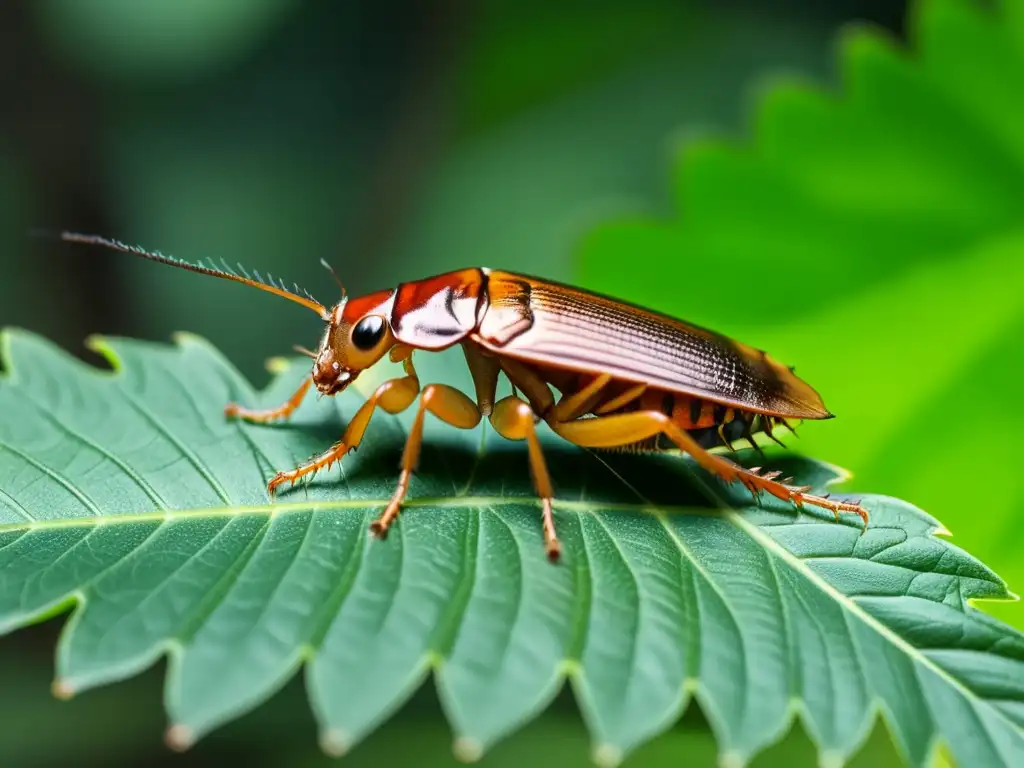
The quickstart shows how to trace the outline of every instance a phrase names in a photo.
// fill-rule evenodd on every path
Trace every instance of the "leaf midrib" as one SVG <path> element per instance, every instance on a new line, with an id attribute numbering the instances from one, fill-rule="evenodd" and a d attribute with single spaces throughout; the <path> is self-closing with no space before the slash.
<path id="1" fill-rule="evenodd" d="M 332 500 L 197 508 L 178 510 L 153 510 L 145 512 L 46 519 L 22 522 L 0 524 L 0 533 L 27 532 L 42 529 L 62 529 L 74 527 L 157 522 L 193 517 L 198 518 L 231 517 L 248 514 L 265 514 L 273 516 L 309 511 L 359 509 L 374 506 L 384 507 L 392 500 L 390 496 L 378 498 Z M 593 502 L 554 500 L 554 508 L 593 514 L 597 512 L 631 512 L 652 515 L 658 514 L 719 515 L 721 510 L 710 508 L 645 504 L 641 503 L 602 503 L 596 506 Z M 470 496 L 466 497 L 435 497 L 410 499 L 403 502 L 403 509 L 431 507 L 487 507 L 514 504 L 540 506 L 540 502 L 533 497 L 499 496 Z"/>

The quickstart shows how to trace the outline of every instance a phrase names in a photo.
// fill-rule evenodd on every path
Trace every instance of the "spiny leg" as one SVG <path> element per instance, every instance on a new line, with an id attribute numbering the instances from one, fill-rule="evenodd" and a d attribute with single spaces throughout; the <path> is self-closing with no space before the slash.
<path id="1" fill-rule="evenodd" d="M 293 470 L 278 472 L 268 484 L 268 491 L 272 496 L 278 487 L 287 481 L 293 484 L 300 478 L 330 466 L 360 444 L 374 410 L 379 407 L 392 414 L 399 413 L 409 407 L 419 392 L 419 383 L 414 371 L 411 375 L 386 381 L 359 408 L 345 429 L 342 439 L 325 451 Z M 412 370 L 410 362 L 406 370 Z"/>
<path id="2" fill-rule="evenodd" d="M 560 558 L 561 546 L 556 534 L 553 515 L 553 488 L 536 432 L 534 420 L 535 414 L 528 403 L 515 396 L 509 396 L 496 403 L 490 418 L 490 422 L 498 433 L 508 439 L 517 440 L 527 439 L 530 466 L 533 481 L 542 506 L 542 521 L 546 552 L 550 561 L 555 562 Z"/>
<path id="3" fill-rule="evenodd" d="M 761 421 L 762 429 L 767 436 L 785 449 L 786 446 L 781 441 L 773 432 L 773 424 L 772 417 L 767 415 L 761 415 Z M 792 432 L 792 428 L 787 425 L 785 426 Z M 784 424 L 785 424 L 785 420 L 779 420 Z"/>
<path id="4" fill-rule="evenodd" d="M 249 422 L 258 423 L 267 423 L 278 419 L 287 418 L 299 407 L 312 382 L 312 377 L 307 377 L 291 397 L 285 403 L 278 407 L 264 410 L 251 410 L 234 403 L 230 403 L 225 407 L 224 414 L 229 417 L 237 417 Z"/>
<path id="5" fill-rule="evenodd" d="M 765 455 L 763 450 L 754 437 L 753 430 L 754 420 L 757 416 L 749 412 L 740 412 L 740 418 L 743 424 L 742 438 L 746 440 L 754 450 L 763 457 Z"/>
<path id="6" fill-rule="evenodd" d="M 858 504 L 837 501 L 806 493 L 807 487 L 794 487 L 775 481 L 776 473 L 761 475 L 705 450 L 688 434 L 659 411 L 640 411 L 561 423 L 551 423 L 553 430 L 568 441 L 583 447 L 614 447 L 647 439 L 660 433 L 664 434 L 682 450 L 692 456 L 702 468 L 729 483 L 740 481 L 755 495 L 760 491 L 765 491 L 776 497 L 799 505 L 808 504 L 831 510 L 838 520 L 840 511 L 854 512 L 862 518 L 866 529 L 868 522 L 868 512 Z"/>
<path id="7" fill-rule="evenodd" d="M 417 413 L 405 444 L 402 460 L 402 467 L 397 487 L 385 510 L 370 526 L 372 532 L 380 539 L 386 538 L 388 530 L 400 512 L 401 505 L 407 493 L 412 473 L 417 465 L 422 444 L 425 414 L 429 411 L 447 424 L 461 429 L 473 429 L 480 421 L 482 416 L 476 404 L 459 390 L 440 384 L 430 384 L 423 389 Z"/>

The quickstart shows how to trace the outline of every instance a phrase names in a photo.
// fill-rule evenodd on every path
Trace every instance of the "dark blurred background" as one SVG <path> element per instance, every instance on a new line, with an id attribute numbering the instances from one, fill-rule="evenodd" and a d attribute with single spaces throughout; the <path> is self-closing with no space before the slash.
<path id="1" fill-rule="evenodd" d="M 337 290 L 318 260 L 328 258 L 354 294 L 466 265 L 493 265 L 573 281 L 575 243 L 601 217 L 638 207 L 672 216 L 669 155 L 681 136 L 710 129 L 742 136 L 757 88 L 780 73 L 798 73 L 827 86 L 835 81 L 835 32 L 849 22 L 872 22 L 902 36 L 905 5 L 894 0 L 566 1 L 391 3 L 276 0 L 39 0 L 0 3 L 0 325 L 30 329 L 91 360 L 82 343 L 90 334 L 117 334 L 166 342 L 179 329 L 206 336 L 257 384 L 266 382 L 265 359 L 317 341 L 320 323 L 306 312 L 263 294 L 103 251 L 51 241 L 32 232 L 68 229 L 103 234 L 189 259 L 222 258 L 296 281 L 327 303 Z M 48 694 L 60 619 L 0 639 L 0 764 L 13 766 L 58 763 L 213 765 L 229 758 L 274 765 L 323 764 L 299 679 L 274 700 L 179 757 L 162 746 L 161 666 L 139 678 L 60 704 Z M 401 715 L 356 750 L 350 762 L 450 763 L 450 739 L 429 687 Z M 585 734 L 570 698 L 564 697 L 536 724 L 496 749 L 484 764 L 588 764 Z M 632 764 L 712 764 L 713 745 L 694 706 L 682 725 L 637 754 Z M 813 750 L 799 733 L 760 758 L 756 764 L 814 764 Z M 857 763 L 894 760 L 881 729 Z"/>

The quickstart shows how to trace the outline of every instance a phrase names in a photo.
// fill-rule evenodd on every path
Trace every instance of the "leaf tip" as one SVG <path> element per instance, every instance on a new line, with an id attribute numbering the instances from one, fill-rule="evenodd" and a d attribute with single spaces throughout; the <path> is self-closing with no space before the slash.
<path id="1" fill-rule="evenodd" d="M 86 337 L 84 341 L 84 347 L 90 351 L 95 353 L 104 359 L 115 372 L 120 370 L 121 366 L 121 362 L 116 352 L 109 342 L 107 338 L 98 334 L 93 334 Z"/>
<path id="2" fill-rule="evenodd" d="M 622 762 L 623 756 L 621 749 L 611 744 L 599 744 L 594 751 L 592 758 L 594 763 L 601 768 L 615 768 Z"/>
<path id="3" fill-rule="evenodd" d="M 191 332 L 185 331 L 176 331 L 171 333 L 171 340 L 176 344 L 180 346 L 189 343 L 205 343 L 205 339 Z"/>
<path id="4" fill-rule="evenodd" d="M 339 729 L 331 728 L 323 731 L 320 737 L 320 749 L 327 755 L 331 757 L 341 757 L 347 753 L 351 747 L 351 741 L 347 734 Z"/>
<path id="5" fill-rule="evenodd" d="M 456 759 L 465 763 L 473 763 L 479 761 L 483 755 L 483 745 L 477 740 L 467 737 L 458 737 L 453 744 L 453 753 Z"/>
<path id="6" fill-rule="evenodd" d="M 820 768 L 842 768 L 845 764 L 846 761 L 844 757 L 841 753 L 834 751 L 823 751 L 819 757 L 819 764 Z"/>
<path id="7" fill-rule="evenodd" d="M 75 695 L 76 691 L 69 681 L 65 679 L 59 678 L 54 680 L 51 686 L 51 691 L 53 696 L 58 699 L 64 701 L 70 700 Z"/>
<path id="8" fill-rule="evenodd" d="M 286 358 L 277 356 L 266 359 L 265 367 L 268 372 L 272 374 L 279 375 L 287 372 L 291 367 L 291 362 Z"/>
<path id="9" fill-rule="evenodd" d="M 743 768 L 747 765 L 747 760 L 741 753 L 733 751 L 722 752 L 719 758 L 719 768 Z"/>
<path id="10" fill-rule="evenodd" d="M 178 752 L 183 752 L 189 749 L 195 743 L 195 736 L 192 730 L 186 726 L 181 724 L 176 724 L 171 726 L 166 730 L 164 739 L 167 746 L 172 750 Z"/>

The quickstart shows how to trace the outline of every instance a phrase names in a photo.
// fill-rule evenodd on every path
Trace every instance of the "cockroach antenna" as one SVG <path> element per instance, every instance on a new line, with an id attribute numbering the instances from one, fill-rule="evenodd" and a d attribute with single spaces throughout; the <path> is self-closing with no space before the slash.
<path id="1" fill-rule="evenodd" d="M 288 299 L 314 311 L 324 320 L 330 320 L 330 312 L 326 307 L 303 290 L 296 288 L 295 292 L 286 288 L 283 282 L 270 276 L 265 280 L 257 271 L 251 274 L 239 265 L 238 271 L 233 270 L 225 262 L 221 268 L 199 261 L 192 263 L 156 252 L 152 252 L 136 246 L 131 246 L 116 240 L 94 235 L 66 232 L 62 232 L 60 238 L 65 241 L 100 246 L 130 254 L 160 263 L 201 274 L 232 280 Z"/>
<path id="2" fill-rule="evenodd" d="M 321 265 L 328 270 L 337 284 L 340 290 L 342 299 L 346 299 L 347 292 L 340 278 L 332 266 L 325 259 L 321 258 Z"/>

